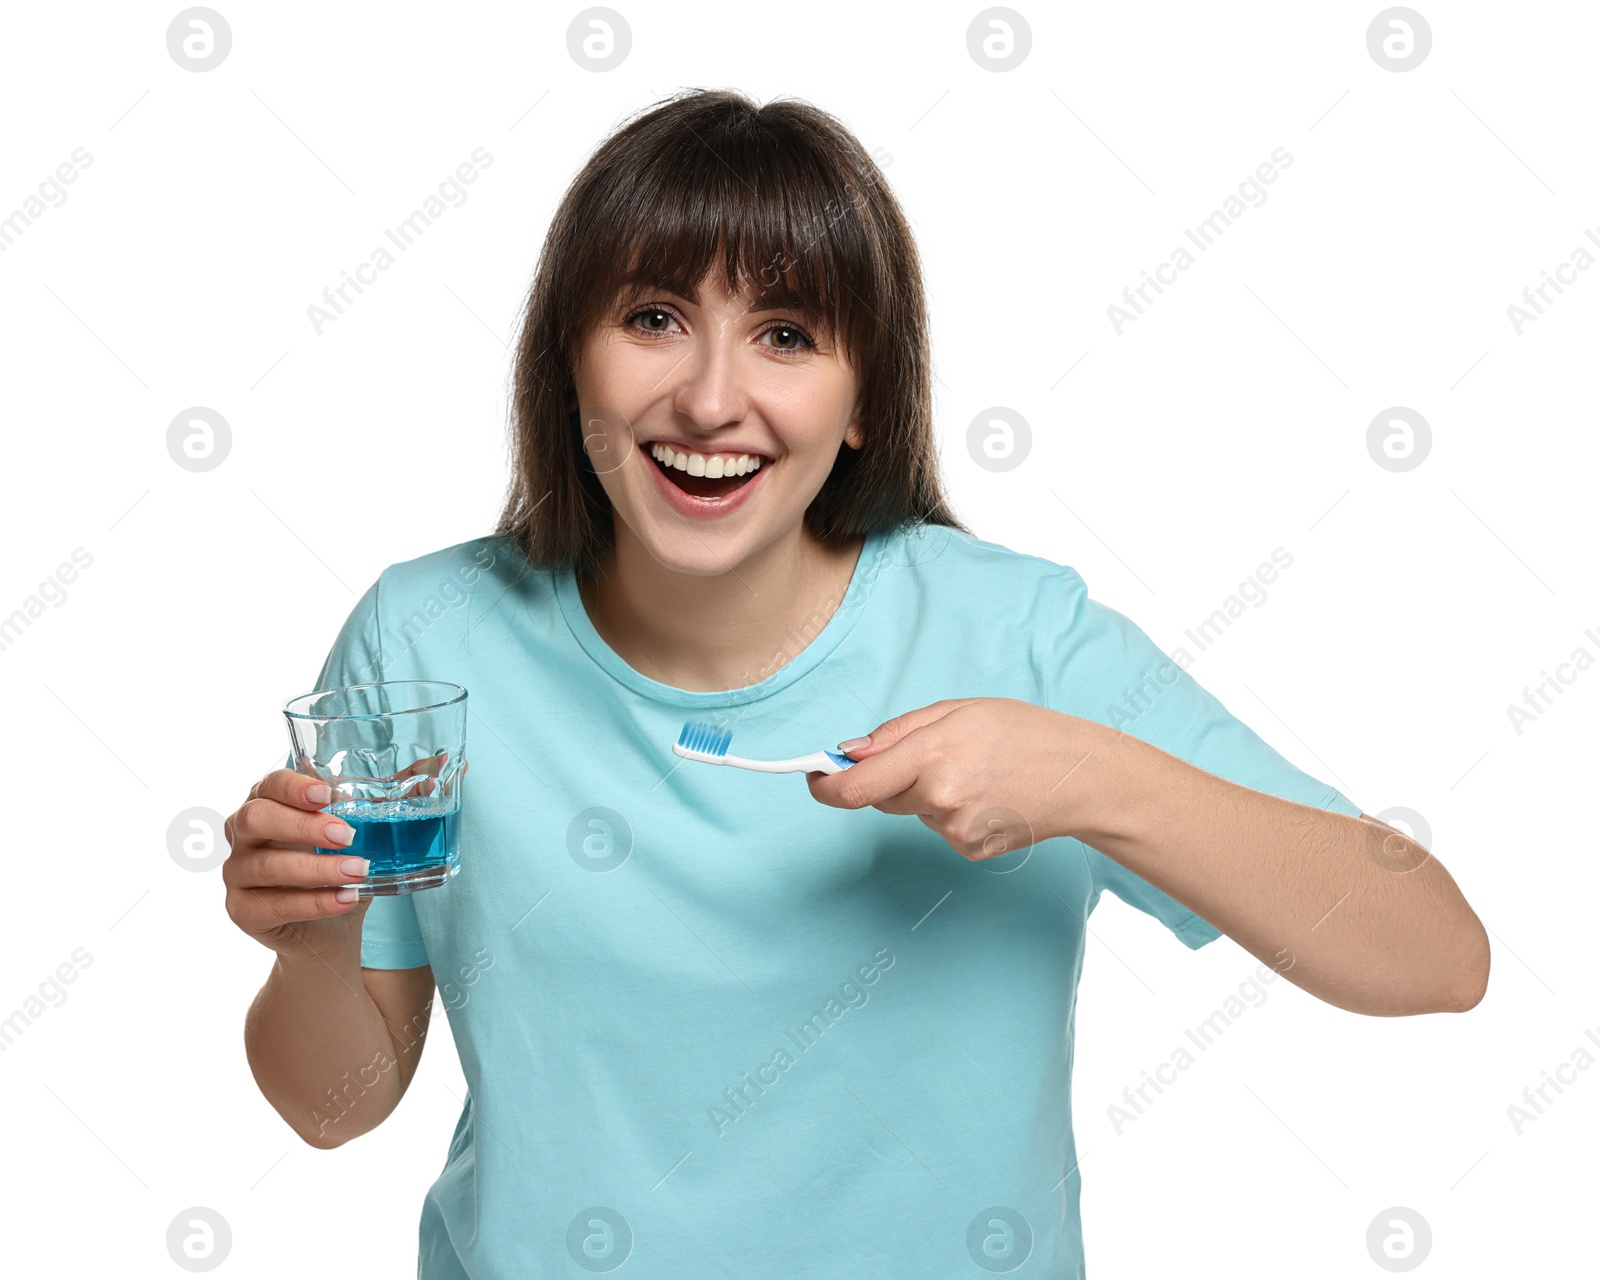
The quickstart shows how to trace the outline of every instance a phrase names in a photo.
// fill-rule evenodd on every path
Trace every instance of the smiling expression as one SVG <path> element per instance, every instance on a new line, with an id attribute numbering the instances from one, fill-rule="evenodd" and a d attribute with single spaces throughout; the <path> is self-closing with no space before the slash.
<path id="1" fill-rule="evenodd" d="M 658 290 L 628 294 L 590 330 L 577 355 L 575 378 L 585 449 L 619 520 L 664 567 L 693 574 L 723 573 L 795 530 L 835 464 L 841 446 L 860 448 L 861 430 L 856 414 L 858 383 L 848 360 L 815 325 L 790 308 L 762 308 L 747 290 L 736 296 L 703 283 L 694 297 Z"/>

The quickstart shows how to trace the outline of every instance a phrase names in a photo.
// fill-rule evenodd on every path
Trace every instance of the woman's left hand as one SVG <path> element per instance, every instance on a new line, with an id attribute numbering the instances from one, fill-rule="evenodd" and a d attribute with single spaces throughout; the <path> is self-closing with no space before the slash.
<path id="1" fill-rule="evenodd" d="M 858 762 L 836 774 L 808 773 L 806 779 L 814 798 L 827 805 L 849 809 L 871 806 L 889 814 L 916 815 L 963 857 L 975 861 L 996 857 L 1055 836 L 1072 834 L 1072 815 L 1084 802 L 1068 779 L 1091 753 L 1107 727 L 1015 698 L 947 699 L 890 719 L 871 732 L 869 744 L 844 753 Z"/>

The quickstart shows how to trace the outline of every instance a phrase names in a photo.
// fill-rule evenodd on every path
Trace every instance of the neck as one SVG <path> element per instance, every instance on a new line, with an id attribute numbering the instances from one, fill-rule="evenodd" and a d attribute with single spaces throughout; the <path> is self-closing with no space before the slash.
<path id="1" fill-rule="evenodd" d="M 580 584 L 580 594 L 595 629 L 627 664 L 651 679 L 690 691 L 722 691 L 756 685 L 795 657 L 818 634 L 843 599 L 865 539 L 857 535 L 841 546 L 822 543 L 801 522 L 792 535 L 760 550 L 727 572 L 710 575 L 682 574 L 664 568 L 620 520 L 616 540 L 597 576 Z"/>

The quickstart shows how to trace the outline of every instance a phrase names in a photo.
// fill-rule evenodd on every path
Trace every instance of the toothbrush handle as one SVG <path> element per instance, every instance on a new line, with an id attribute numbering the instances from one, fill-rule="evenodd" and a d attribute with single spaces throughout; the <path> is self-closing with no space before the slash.
<path id="1" fill-rule="evenodd" d="M 723 763 L 753 771 L 770 773 L 819 772 L 830 774 L 839 772 L 854 762 L 838 754 L 822 750 L 802 756 L 778 761 L 755 760 L 731 755 L 723 756 Z"/>

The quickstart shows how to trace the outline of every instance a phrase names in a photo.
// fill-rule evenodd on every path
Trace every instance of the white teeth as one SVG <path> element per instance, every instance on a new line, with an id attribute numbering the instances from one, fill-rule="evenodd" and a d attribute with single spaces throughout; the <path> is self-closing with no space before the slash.
<path id="1" fill-rule="evenodd" d="M 758 469 L 762 463 L 761 456 L 748 454 L 704 454 L 692 451 L 684 451 L 666 443 L 656 442 L 651 445 L 651 455 L 665 464 L 692 475 L 710 478 L 724 478 L 742 476 Z"/>

